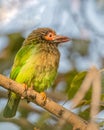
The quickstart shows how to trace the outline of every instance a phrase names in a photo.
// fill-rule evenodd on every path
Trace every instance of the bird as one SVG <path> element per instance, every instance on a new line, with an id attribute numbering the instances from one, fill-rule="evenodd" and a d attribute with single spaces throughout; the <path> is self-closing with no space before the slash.
<path id="1" fill-rule="evenodd" d="M 27 88 L 31 88 L 30 87 L 34 90 L 40 93 L 44 92 L 44 91 L 52 85 L 56 77 L 59 64 L 60 57 L 60 53 L 58 49 L 58 46 L 60 43 L 67 42 L 71 39 L 68 37 L 56 34 L 56 33 L 53 29 L 46 27 L 42 27 L 44 28 L 38 28 L 32 31 L 24 41 L 22 46 L 17 53 L 14 59 L 14 61 L 10 74 L 10 78 L 15 81 L 19 83 L 24 84 Z M 11 118 L 15 116 L 21 98 L 20 95 L 17 94 L 11 91 L 9 91 L 9 94 L 8 101 L 4 109 L 3 116 L 6 118 Z"/>

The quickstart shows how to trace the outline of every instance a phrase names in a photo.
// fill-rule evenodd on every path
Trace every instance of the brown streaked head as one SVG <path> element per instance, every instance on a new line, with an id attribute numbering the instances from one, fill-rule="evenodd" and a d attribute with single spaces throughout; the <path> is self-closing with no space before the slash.
<path id="1" fill-rule="evenodd" d="M 28 36 L 28 37 L 25 43 L 24 44 L 29 41 L 31 41 L 32 43 L 32 41 L 36 43 L 50 43 L 54 44 L 54 42 L 57 46 L 59 43 L 67 42 L 71 40 L 70 38 L 65 36 L 59 35 L 57 35 L 55 31 L 53 29 L 49 28 L 39 28 L 35 30 Z"/>

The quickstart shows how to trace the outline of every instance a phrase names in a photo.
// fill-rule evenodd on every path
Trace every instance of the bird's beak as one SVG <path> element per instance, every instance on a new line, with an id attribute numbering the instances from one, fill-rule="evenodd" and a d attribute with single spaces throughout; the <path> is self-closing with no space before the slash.
<path id="1" fill-rule="evenodd" d="M 54 38 L 54 42 L 56 43 L 60 43 L 67 42 L 71 40 L 69 37 L 58 35 L 57 34 Z"/>

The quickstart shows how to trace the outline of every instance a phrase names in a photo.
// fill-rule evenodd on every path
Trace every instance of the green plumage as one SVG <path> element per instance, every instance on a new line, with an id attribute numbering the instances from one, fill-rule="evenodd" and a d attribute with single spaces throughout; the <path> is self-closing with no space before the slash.
<path id="1" fill-rule="evenodd" d="M 45 34 L 46 36 L 48 32 L 56 33 L 52 30 L 47 28 L 40 28 L 38 29 L 33 31 L 24 42 L 23 45 L 16 55 L 12 69 L 10 74 L 10 78 L 20 83 L 25 84 L 29 87 L 33 86 L 33 89 L 39 92 L 41 92 L 51 86 L 55 78 L 57 73 L 57 69 L 59 64 L 59 59 L 60 55 L 58 50 L 57 48 L 57 44 L 52 41 L 49 41 L 44 38 Z M 19 103 L 20 99 L 20 96 L 12 92 L 10 92 L 9 98 L 6 106 L 4 110 L 4 116 L 7 117 L 13 117 L 16 113 L 17 107 Z"/>

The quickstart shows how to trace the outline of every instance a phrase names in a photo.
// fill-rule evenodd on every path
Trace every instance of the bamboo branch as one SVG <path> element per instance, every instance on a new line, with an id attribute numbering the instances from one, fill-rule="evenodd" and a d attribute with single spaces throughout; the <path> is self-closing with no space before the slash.
<path id="1" fill-rule="evenodd" d="M 23 97 L 29 101 L 33 102 L 34 103 L 35 103 L 48 111 L 57 117 L 64 120 L 69 123 L 72 124 L 74 130 L 78 129 L 81 130 L 86 130 L 88 122 L 87 124 L 87 121 L 84 120 L 75 114 L 58 104 L 53 101 L 49 98 L 47 98 L 45 102 L 43 100 L 41 94 L 40 94 L 34 90 L 31 90 L 29 89 L 26 91 L 22 84 L 20 84 L 0 74 L 0 86 L 2 86 L 6 89 L 10 90 L 18 94 L 22 97 Z"/>

